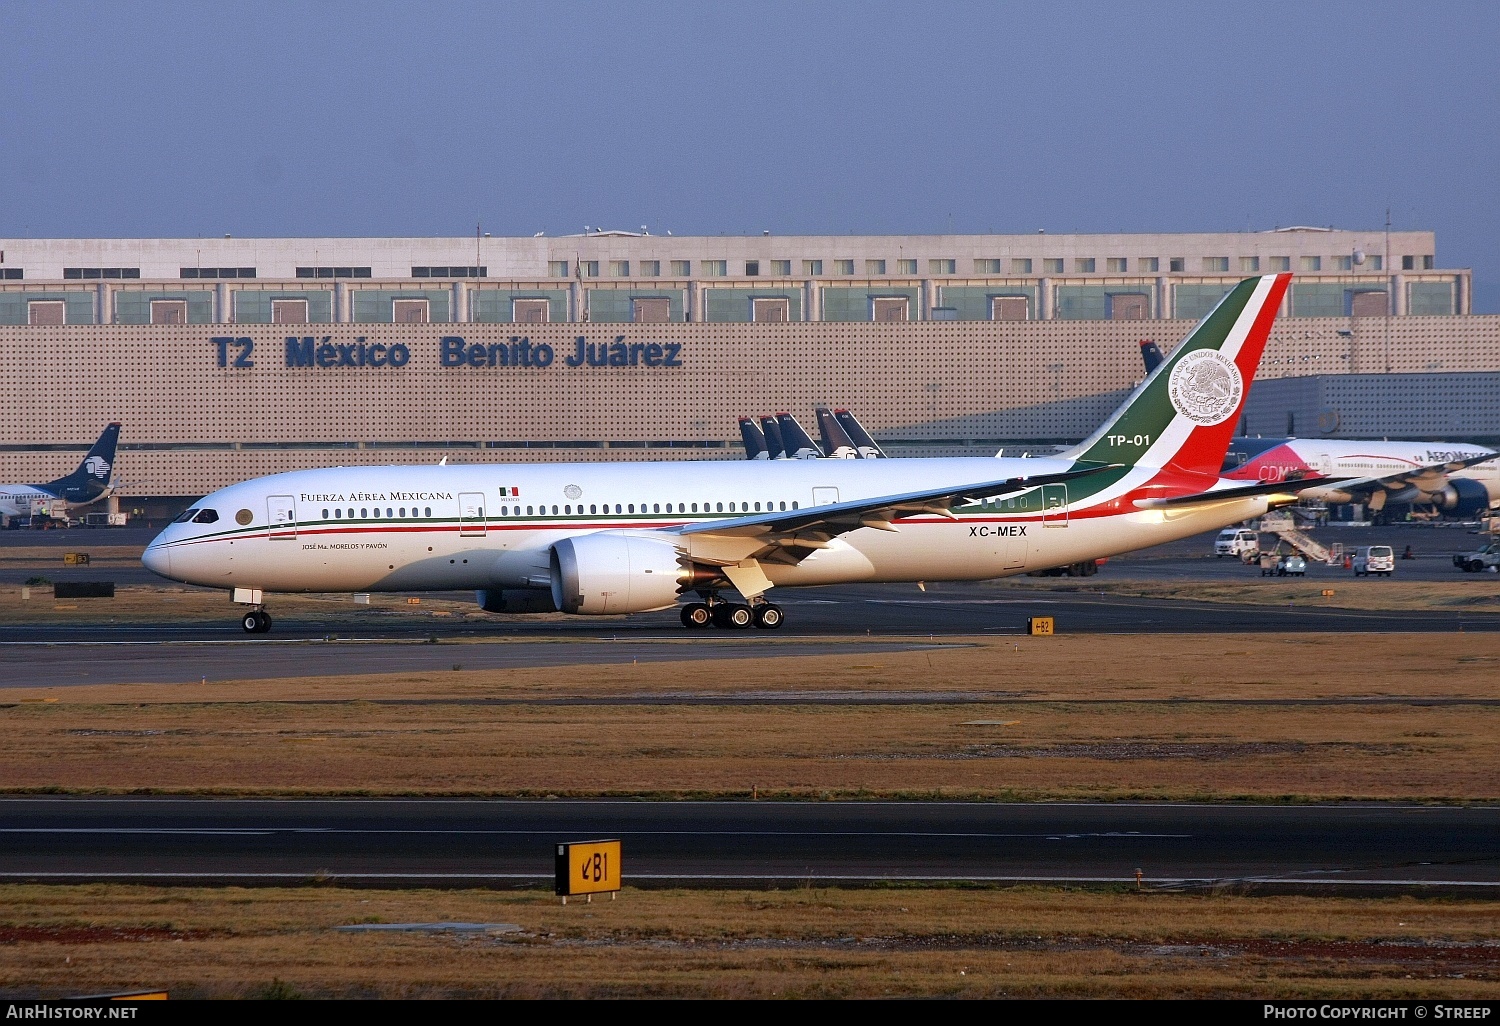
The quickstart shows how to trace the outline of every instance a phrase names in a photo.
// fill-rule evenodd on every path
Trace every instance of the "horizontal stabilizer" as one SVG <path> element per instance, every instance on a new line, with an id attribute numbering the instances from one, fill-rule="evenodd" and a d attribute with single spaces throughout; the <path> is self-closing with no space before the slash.
<path id="1" fill-rule="evenodd" d="M 1339 484 L 1348 479 L 1334 478 L 1315 478 L 1275 482 L 1259 482 L 1254 484 L 1206 491 L 1182 496 L 1140 499 L 1135 500 L 1134 506 L 1145 509 L 1176 508 L 1193 505 L 1214 503 L 1252 497 L 1283 494 L 1289 498 L 1283 505 L 1294 502 L 1299 492 L 1313 488 Z"/>

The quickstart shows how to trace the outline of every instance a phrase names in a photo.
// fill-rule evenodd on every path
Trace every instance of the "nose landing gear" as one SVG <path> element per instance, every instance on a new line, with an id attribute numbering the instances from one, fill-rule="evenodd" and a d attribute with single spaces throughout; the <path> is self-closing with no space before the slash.
<path id="1" fill-rule="evenodd" d="M 268 633 L 272 626 L 272 620 L 269 614 L 263 609 L 255 609 L 244 613 L 240 624 L 246 633 Z"/>

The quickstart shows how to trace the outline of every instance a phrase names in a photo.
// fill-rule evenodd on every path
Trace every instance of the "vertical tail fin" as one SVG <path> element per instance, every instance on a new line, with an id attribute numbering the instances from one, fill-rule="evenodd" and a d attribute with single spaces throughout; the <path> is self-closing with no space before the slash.
<path id="1" fill-rule="evenodd" d="M 1217 476 L 1291 276 L 1290 273 L 1249 278 L 1237 284 L 1176 348 L 1171 357 L 1150 373 L 1113 415 L 1089 438 L 1063 456 L 1083 461 L 1167 468 Z"/>
<path id="2" fill-rule="evenodd" d="M 115 460 L 116 449 L 121 426 L 120 422 L 113 422 L 106 427 L 75 471 L 40 487 L 71 503 L 80 504 L 90 502 L 109 491 Z"/>
<path id="3" fill-rule="evenodd" d="M 778 412 L 776 416 L 783 442 L 783 450 L 788 458 L 807 459 L 823 457 L 823 453 L 794 418 L 788 412 Z"/>
<path id="4" fill-rule="evenodd" d="M 760 416 L 760 421 L 766 440 L 768 454 L 771 459 L 776 460 L 789 458 L 781 433 L 779 425 L 775 417 L 769 416 Z"/>
<path id="5" fill-rule="evenodd" d="M 859 454 L 854 444 L 828 407 L 817 407 L 815 413 L 821 435 L 823 451 L 831 458 L 848 459 L 859 458 Z"/>
<path id="6" fill-rule="evenodd" d="M 768 460 L 772 457 L 767 449 L 765 436 L 752 417 L 739 417 L 739 424 L 746 451 L 746 458 L 750 460 Z"/>
<path id="7" fill-rule="evenodd" d="M 866 459 L 885 458 L 886 454 L 882 450 L 851 412 L 845 409 L 835 409 L 834 416 L 852 441 L 861 457 Z"/>

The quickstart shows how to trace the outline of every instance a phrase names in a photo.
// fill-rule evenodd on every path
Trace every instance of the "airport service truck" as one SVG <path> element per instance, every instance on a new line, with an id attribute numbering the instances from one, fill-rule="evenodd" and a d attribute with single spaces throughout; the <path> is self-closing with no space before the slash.
<path id="1" fill-rule="evenodd" d="M 1492 569 L 1500 570 L 1500 540 L 1495 540 L 1475 551 L 1465 553 L 1455 554 L 1453 558 L 1454 565 L 1466 572 L 1479 572 Z"/>

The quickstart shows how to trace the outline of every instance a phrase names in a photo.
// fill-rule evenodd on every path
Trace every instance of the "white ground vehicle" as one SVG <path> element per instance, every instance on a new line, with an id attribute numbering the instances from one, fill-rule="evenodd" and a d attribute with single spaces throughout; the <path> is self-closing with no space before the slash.
<path id="1" fill-rule="evenodd" d="M 1260 554 L 1259 533 L 1246 528 L 1230 528 L 1220 532 L 1214 543 L 1214 555 L 1218 558 L 1232 556 L 1247 561 L 1252 561 Z"/>
<path id="2" fill-rule="evenodd" d="M 1394 554 L 1391 546 L 1381 545 L 1360 547 L 1353 559 L 1353 569 L 1356 576 L 1380 575 L 1388 576 L 1394 571 Z"/>
<path id="3" fill-rule="evenodd" d="M 1453 561 L 1455 566 L 1467 572 L 1478 572 L 1492 568 L 1500 569 L 1500 540 L 1496 540 L 1475 551 L 1453 555 Z"/>

